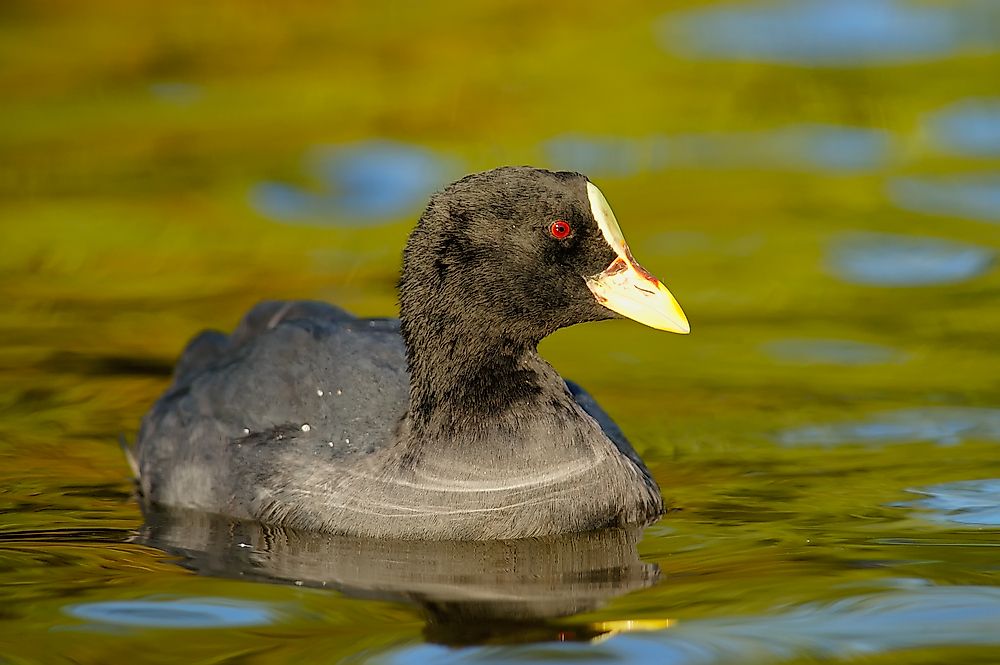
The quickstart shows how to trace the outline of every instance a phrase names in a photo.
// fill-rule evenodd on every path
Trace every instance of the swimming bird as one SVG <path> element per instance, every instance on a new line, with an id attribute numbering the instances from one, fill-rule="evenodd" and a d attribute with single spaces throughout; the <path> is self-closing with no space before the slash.
<path id="1" fill-rule="evenodd" d="M 398 319 L 359 319 L 332 305 L 310 301 L 263 302 L 251 310 L 230 335 L 208 330 L 191 340 L 177 363 L 172 384 L 145 416 L 131 455 L 143 500 L 295 528 L 375 538 L 446 540 L 516 539 L 646 523 L 663 513 L 662 496 L 648 469 L 617 426 L 586 392 L 564 379 L 536 352 L 539 341 L 557 329 L 585 322 L 624 317 L 666 331 L 689 333 L 687 318 L 667 288 L 635 261 L 605 196 L 584 175 L 525 167 L 503 167 L 463 177 L 432 196 L 403 250 Z"/>

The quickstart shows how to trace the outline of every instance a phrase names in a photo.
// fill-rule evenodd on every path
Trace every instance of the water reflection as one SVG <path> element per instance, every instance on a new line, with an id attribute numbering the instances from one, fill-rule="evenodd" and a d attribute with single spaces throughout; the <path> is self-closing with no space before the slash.
<path id="1" fill-rule="evenodd" d="M 1000 480 L 995 478 L 944 483 L 910 491 L 925 497 L 902 505 L 923 509 L 922 515 L 938 521 L 967 525 L 988 526 L 1000 526 Z"/>
<path id="2" fill-rule="evenodd" d="M 264 625 L 273 622 L 274 612 L 264 604 L 220 598 L 150 598 L 133 600 L 80 603 L 65 609 L 69 615 L 99 624 L 106 624 L 150 628 L 213 628 Z"/>
<path id="3" fill-rule="evenodd" d="M 251 194 L 252 205 L 263 215 L 282 221 L 361 225 L 384 222 L 412 212 L 423 204 L 431 192 L 449 181 L 459 168 L 454 162 L 426 148 L 392 141 L 374 140 L 351 144 L 315 148 L 305 159 L 304 169 L 310 178 L 317 183 L 317 191 L 279 182 L 264 182 L 255 187 Z"/>
<path id="4" fill-rule="evenodd" d="M 877 169 L 886 163 L 891 153 L 891 137 L 884 131 L 863 128 L 816 124 L 801 124 L 757 132 L 660 135 L 633 138 L 566 135 L 553 138 L 542 146 L 549 163 L 581 171 L 593 176 L 610 176 L 623 177 L 646 171 L 660 171 L 671 168 L 754 168 L 787 170 L 853 172 Z"/>
<path id="5" fill-rule="evenodd" d="M 938 146 L 954 154 L 977 157 L 984 156 L 994 156 L 1000 154 L 1000 98 L 967 99 L 931 115 L 927 122 L 928 130 L 934 141 Z"/>
<path id="6" fill-rule="evenodd" d="M 920 286 L 961 282 L 987 272 L 992 265 L 995 255 L 993 251 L 984 247 L 936 238 L 872 233 L 853 233 L 840 236 L 834 241 L 828 251 L 828 264 L 833 273 L 845 281 L 862 284 L 882 286 Z"/>
<path id="7" fill-rule="evenodd" d="M 763 346 L 763 350 L 772 357 L 789 363 L 806 364 L 863 365 L 899 362 L 905 357 L 902 353 L 889 347 L 849 340 L 833 339 L 782 339 L 769 342 Z"/>
<path id="8" fill-rule="evenodd" d="M 917 442 L 928 442 L 949 445 L 969 440 L 1000 441 L 1000 409 L 980 407 L 927 407 L 892 411 L 875 414 L 864 420 L 802 427 L 783 431 L 777 437 L 779 442 L 788 445 L 812 445 L 867 444 L 874 445 Z"/>
<path id="9" fill-rule="evenodd" d="M 426 636 L 431 640 L 450 644 L 501 641 L 590 639 L 618 628 L 597 626 L 570 634 L 558 626 L 546 624 L 546 620 L 594 609 L 615 596 L 652 585 L 658 579 L 658 567 L 639 561 L 635 545 L 642 531 L 618 529 L 553 538 L 486 542 L 435 542 L 368 540 L 288 530 L 190 512 L 149 512 L 138 541 L 183 557 L 182 565 L 200 574 L 287 583 L 302 586 L 334 589 L 351 596 L 408 603 L 420 607 L 427 617 Z"/>
<path id="10" fill-rule="evenodd" d="M 811 605 L 762 616 L 736 616 L 728 618 L 680 621 L 667 630 L 621 634 L 593 647 L 571 644 L 508 648 L 501 653 L 485 648 L 452 651 L 431 645 L 399 649 L 378 660 L 384 663 L 442 663 L 495 662 L 502 656 L 503 662 L 536 663 L 578 657 L 587 661 L 703 665 L 718 663 L 749 663 L 871 655 L 898 650 L 949 645 L 1000 645 L 1000 589 L 993 587 L 963 586 L 920 586 L 916 588 L 851 597 L 833 603 Z"/>
<path id="11" fill-rule="evenodd" d="M 761 3 L 756 5 L 712 7 L 664 16 L 657 28 L 660 43 L 665 49 L 696 58 L 716 58 L 823 66 L 847 66 L 884 63 L 897 63 L 942 57 L 970 46 L 986 47 L 997 43 L 997 31 L 981 21 L 992 16 L 995 9 L 988 0 L 955 2 L 947 6 L 910 3 L 899 0 L 799 0 L 795 2 Z"/>
<path id="12" fill-rule="evenodd" d="M 1000 222 L 1000 173 L 988 173 L 930 178 L 899 178 L 889 182 L 889 196 L 899 207 L 921 213 L 956 217 L 993 222 Z"/>

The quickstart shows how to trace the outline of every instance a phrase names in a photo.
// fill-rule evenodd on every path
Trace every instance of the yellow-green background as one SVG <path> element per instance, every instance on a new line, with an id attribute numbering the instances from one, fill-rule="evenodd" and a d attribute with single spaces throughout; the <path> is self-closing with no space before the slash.
<path id="1" fill-rule="evenodd" d="M 761 628 L 735 653 L 760 663 L 852 655 L 864 662 L 987 662 L 1000 646 L 983 631 L 969 636 L 944 619 L 937 642 L 908 641 L 905 621 L 884 628 L 902 637 L 857 645 L 848 633 L 826 645 L 813 631 L 779 649 L 784 628 L 768 617 L 824 608 L 838 599 L 926 585 L 956 586 L 956 604 L 984 590 L 1000 623 L 998 524 L 966 525 L 900 504 L 918 498 L 907 490 L 966 480 L 984 481 L 986 502 L 1000 499 L 1000 270 L 986 267 L 955 283 L 891 286 L 851 283 L 830 266 L 839 245 L 857 231 L 939 238 L 1000 253 L 1000 211 L 988 219 L 902 209 L 890 194 L 899 178 L 939 178 L 1000 172 L 1000 153 L 961 154 L 935 139 L 933 116 L 959 102 L 1000 98 L 999 15 L 983 3 L 870 0 L 895 11 L 978 17 L 980 31 L 956 48 L 929 55 L 824 63 L 694 56 L 669 42 L 671 18 L 712 5 L 707 2 L 169 2 L 9 0 L 0 5 L 0 662 L 335 662 L 344 657 L 438 663 L 438 658 L 518 660 L 590 656 L 644 662 L 620 637 L 576 649 L 421 651 L 422 615 L 407 606 L 347 599 L 330 592 L 197 577 L 160 552 L 124 542 L 141 521 L 116 437 L 133 433 L 186 339 L 202 327 L 229 328 L 261 298 L 326 298 L 362 315 L 393 314 L 399 252 L 420 205 L 373 222 L 329 214 L 288 223 L 270 219 L 253 201 L 263 182 L 323 191 L 306 164 L 318 146 L 358 146 L 376 138 L 436 153 L 454 176 L 507 163 L 577 169 L 553 159 L 552 141 L 569 136 L 645 150 L 656 137 L 703 136 L 717 150 L 658 166 L 646 158 L 591 174 L 611 201 L 637 258 L 669 285 L 693 323 L 690 337 L 669 336 L 623 321 L 564 330 L 543 343 L 542 352 L 566 375 L 584 384 L 615 417 L 645 457 L 676 511 L 650 529 L 640 551 L 664 570 L 663 582 L 570 622 L 648 618 L 705 623 L 706 636 L 675 662 L 733 662 L 710 621 L 761 621 Z M 281 621 L 255 629 L 94 629 L 66 612 L 74 604 L 161 596 L 244 598 L 280 608 Z M 950 440 L 886 440 L 789 446 L 782 431 L 869 419 L 956 406 L 974 423 Z M 802 126 L 836 126 L 883 132 L 884 148 L 874 163 L 855 169 L 824 168 L 770 157 L 768 136 Z M 809 355 L 781 355 L 787 340 L 841 340 L 879 345 L 889 356 L 860 363 Z M 901 598 L 933 616 L 936 605 Z"/>

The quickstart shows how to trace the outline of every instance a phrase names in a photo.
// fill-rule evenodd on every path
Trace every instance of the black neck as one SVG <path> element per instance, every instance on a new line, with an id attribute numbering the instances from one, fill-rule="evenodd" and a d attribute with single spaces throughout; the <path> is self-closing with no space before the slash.
<path id="1" fill-rule="evenodd" d="M 415 427 L 438 426 L 455 430 L 500 415 L 514 406 L 532 399 L 542 392 L 540 375 L 547 366 L 535 350 L 536 341 L 517 340 L 497 330 L 453 327 L 433 323 L 425 319 L 419 323 L 403 320 L 402 331 L 406 343 L 410 377 L 410 398 L 409 417 Z"/>

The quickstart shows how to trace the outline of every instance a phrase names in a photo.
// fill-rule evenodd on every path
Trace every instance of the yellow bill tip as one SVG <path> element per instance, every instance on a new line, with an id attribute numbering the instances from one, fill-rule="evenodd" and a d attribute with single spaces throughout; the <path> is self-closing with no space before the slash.
<path id="1" fill-rule="evenodd" d="M 656 329 L 681 334 L 689 334 L 690 325 L 682 309 L 668 289 L 658 280 L 631 259 L 618 258 L 604 271 L 587 279 L 586 283 L 597 301 L 603 306 L 625 317 Z"/>

